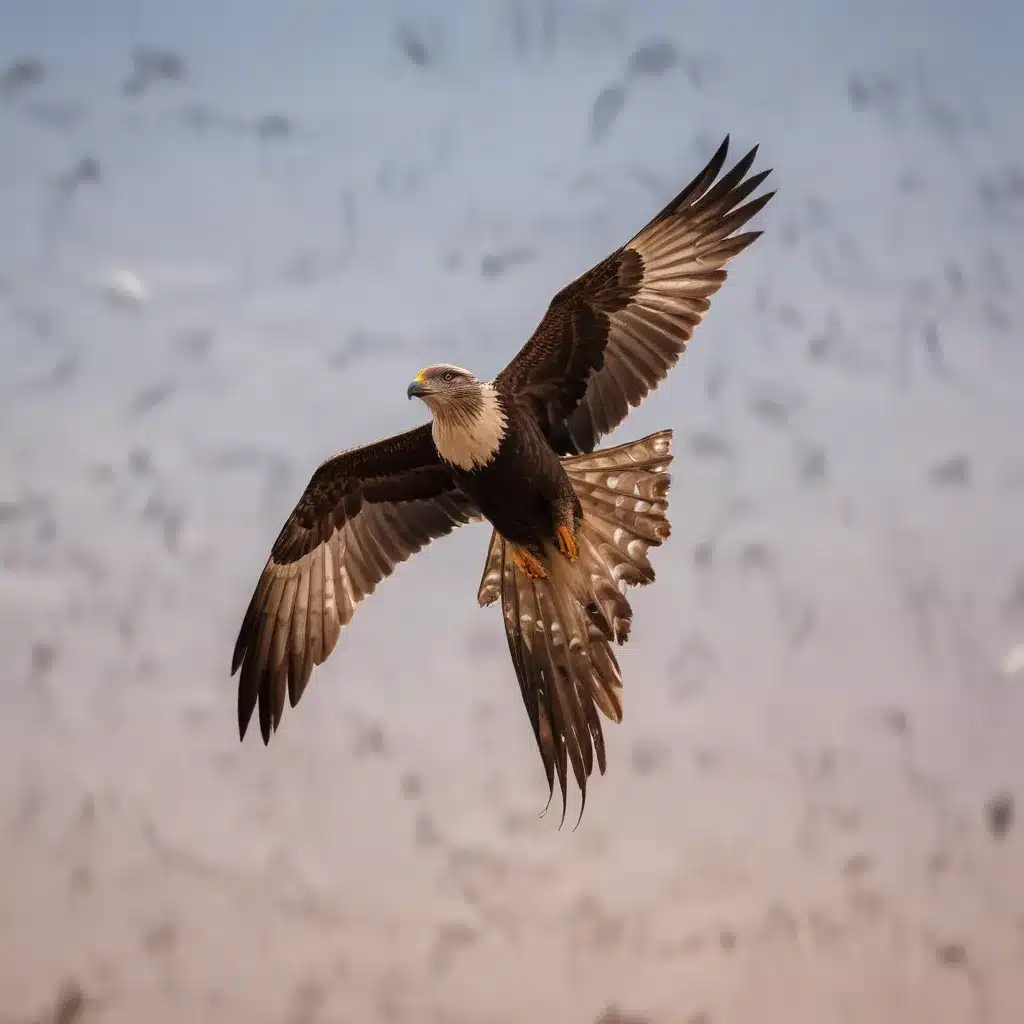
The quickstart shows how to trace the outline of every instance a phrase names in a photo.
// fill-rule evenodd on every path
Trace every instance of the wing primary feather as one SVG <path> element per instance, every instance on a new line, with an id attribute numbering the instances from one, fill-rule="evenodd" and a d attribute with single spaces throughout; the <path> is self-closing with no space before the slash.
<path id="1" fill-rule="evenodd" d="M 256 661 L 255 652 L 249 648 L 245 658 L 241 663 L 241 673 L 238 690 L 238 718 L 240 739 L 244 739 L 250 721 L 258 699 L 259 678 Z M 263 613 L 258 609 L 249 619 L 247 642 L 252 644 L 258 635 Z"/>
<path id="2" fill-rule="evenodd" d="M 275 681 L 275 666 L 271 663 L 272 647 L 278 612 L 287 584 L 287 576 L 278 574 L 275 578 L 267 597 L 263 612 L 262 626 L 258 643 L 255 669 L 258 677 L 258 705 L 261 730 L 265 745 L 269 740 L 269 732 L 272 715 L 273 698 L 272 691 Z"/>
<path id="3" fill-rule="evenodd" d="M 732 188 L 729 195 L 729 209 L 735 208 L 761 185 L 773 171 L 770 169 L 766 169 L 746 179 Z"/>
<path id="4" fill-rule="evenodd" d="M 269 667 L 274 679 L 274 730 L 279 724 L 283 710 L 290 662 L 288 650 L 290 636 L 291 618 L 298 588 L 299 576 L 295 566 L 291 566 L 284 587 L 284 591 L 274 622 Z"/>
<path id="5" fill-rule="evenodd" d="M 324 580 L 323 621 L 323 644 L 321 662 L 327 658 L 333 650 L 337 642 L 341 627 L 336 600 L 336 578 L 335 555 L 337 538 L 335 534 L 322 548 Z"/>
<path id="6" fill-rule="evenodd" d="M 694 195 L 698 196 L 705 192 L 717 177 L 725 163 L 728 153 L 731 136 L 727 134 L 717 150 L 702 170 L 645 226 L 644 230 L 661 220 L 679 211 Z"/>
<path id="7" fill-rule="evenodd" d="M 695 198 L 689 211 L 695 215 L 716 206 L 722 198 L 740 183 L 754 162 L 758 149 L 756 145 L 739 160 L 732 169 L 728 172 L 707 191 Z"/>
<path id="8" fill-rule="evenodd" d="M 706 233 L 703 237 L 708 243 L 713 244 L 725 239 L 759 212 L 776 193 L 767 192 L 734 210 L 725 216 L 718 222 L 713 230 Z M 698 258 L 707 259 L 707 253 L 702 249 L 698 251 Z"/>
<path id="9" fill-rule="evenodd" d="M 254 595 L 246 612 L 235 643 L 232 655 L 230 675 L 235 675 L 242 663 L 250 638 L 252 618 L 252 606 L 255 601 Z"/>
<path id="10" fill-rule="evenodd" d="M 306 644 L 306 627 L 310 600 L 311 576 L 309 565 L 304 565 L 300 571 L 290 627 L 291 631 L 289 649 L 289 700 L 293 708 L 298 702 L 308 681 L 308 673 L 304 671 Z"/>
<path id="11" fill-rule="evenodd" d="M 308 634 L 307 639 L 312 663 L 318 665 L 322 663 L 324 615 L 324 569 L 323 546 L 322 543 L 312 555 L 311 574 L 311 603 L 307 621 Z"/>

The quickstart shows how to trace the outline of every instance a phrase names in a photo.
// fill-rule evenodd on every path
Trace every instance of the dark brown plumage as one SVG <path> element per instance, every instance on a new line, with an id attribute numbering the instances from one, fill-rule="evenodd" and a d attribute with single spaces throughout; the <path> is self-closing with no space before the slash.
<path id="1" fill-rule="evenodd" d="M 670 536 L 667 508 L 672 432 L 664 431 L 613 449 L 595 452 L 596 441 L 614 428 L 669 373 L 726 277 L 725 265 L 761 232 L 736 233 L 769 201 L 772 192 L 747 201 L 769 172 L 748 176 L 756 147 L 719 180 L 728 152 L 728 137 L 701 173 L 628 243 L 559 292 L 527 344 L 492 382 L 478 381 L 469 371 L 445 364 L 426 368 L 409 387 L 409 397 L 421 397 L 431 408 L 433 423 L 335 456 L 319 466 L 275 543 L 243 620 L 232 659 L 232 674 L 239 670 L 238 717 L 242 737 L 257 706 L 264 743 L 280 723 L 286 695 L 296 705 L 315 665 L 325 661 L 359 602 L 412 553 L 465 522 L 488 520 L 495 529 L 477 599 L 483 606 L 501 598 L 508 647 L 552 794 L 557 778 L 564 807 L 570 769 L 583 796 L 595 763 L 603 774 L 606 756 L 598 711 L 615 722 L 622 718 L 621 677 L 612 644 L 626 642 L 633 614 L 624 590 L 655 579 L 646 552 Z"/>

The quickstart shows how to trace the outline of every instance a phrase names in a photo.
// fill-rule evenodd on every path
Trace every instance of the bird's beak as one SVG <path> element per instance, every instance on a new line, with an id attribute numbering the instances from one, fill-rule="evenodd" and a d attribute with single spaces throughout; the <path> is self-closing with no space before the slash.
<path id="1" fill-rule="evenodd" d="M 418 378 L 410 383 L 407 389 L 407 397 L 410 399 L 417 397 L 421 398 L 430 393 L 430 387 L 424 382 Z"/>

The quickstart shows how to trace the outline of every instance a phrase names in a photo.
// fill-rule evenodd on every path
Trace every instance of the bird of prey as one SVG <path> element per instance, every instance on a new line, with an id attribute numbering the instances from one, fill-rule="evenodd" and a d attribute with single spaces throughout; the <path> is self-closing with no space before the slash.
<path id="1" fill-rule="evenodd" d="M 512 361 L 491 381 L 445 363 L 428 366 L 408 385 L 407 395 L 424 401 L 432 418 L 419 427 L 336 455 L 321 463 L 277 537 L 242 622 L 232 658 L 232 676 L 240 669 L 237 718 L 242 739 L 256 706 L 264 744 L 279 726 L 286 698 L 295 707 L 315 666 L 328 658 L 359 603 L 402 561 L 459 525 L 486 520 L 493 529 L 477 600 L 482 607 L 501 601 L 507 643 L 552 797 L 557 778 L 564 816 L 570 770 L 581 793 L 581 817 L 595 761 L 602 775 L 607 766 L 600 714 L 614 722 L 622 720 L 622 680 L 613 645 L 626 642 L 633 616 L 626 589 L 655 580 L 647 552 L 669 537 L 670 429 L 618 446 L 595 451 L 597 440 L 615 428 L 666 377 L 726 278 L 726 264 L 762 233 L 741 230 L 775 192 L 750 197 L 771 171 L 750 174 L 757 146 L 721 177 L 730 144 L 728 136 L 702 171 L 631 240 L 556 294 L 537 329 Z"/>

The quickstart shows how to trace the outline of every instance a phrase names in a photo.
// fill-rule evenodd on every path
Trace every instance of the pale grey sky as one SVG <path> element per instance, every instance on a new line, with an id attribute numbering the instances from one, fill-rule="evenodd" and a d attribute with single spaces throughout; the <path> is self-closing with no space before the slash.
<path id="1" fill-rule="evenodd" d="M 1010 3 L 707 3 L 525 0 L 435 4 L 44 2 L 0 4 L 0 691 L 0 1020 L 36 1020 L 73 983 L 101 1021 L 596 1021 L 610 1004 L 662 1022 L 1015 1022 L 1023 1016 L 1021 829 L 993 832 L 992 800 L 1024 800 L 1024 653 L 1024 492 L 1021 277 L 1024 228 L 1023 14 Z M 679 367 L 613 440 L 674 428 L 673 538 L 656 553 L 657 583 L 634 597 L 636 631 L 622 653 L 627 707 L 577 833 L 536 818 L 547 794 L 495 610 L 474 605 L 488 534 L 472 527 L 416 556 L 368 599 L 269 747 L 235 736 L 235 682 L 226 674 L 236 628 L 269 546 L 315 465 L 328 454 L 419 422 L 404 385 L 423 364 L 445 358 L 490 374 L 513 356 L 562 284 L 619 245 L 698 170 L 727 132 L 737 156 L 756 143 L 779 194 L 757 221 L 766 234 L 737 260 Z M 178 54 L 185 75 L 125 91 L 139 46 Z M 141 306 L 111 303 L 107 283 L 117 269 L 137 274 L 150 296 Z M 674 55 L 660 74 L 634 72 L 651 43 Z"/>

